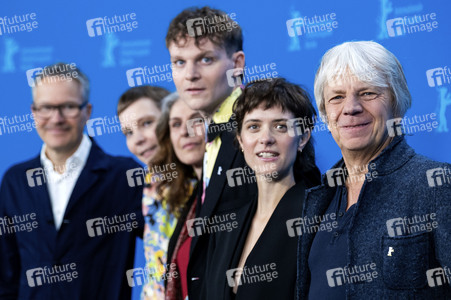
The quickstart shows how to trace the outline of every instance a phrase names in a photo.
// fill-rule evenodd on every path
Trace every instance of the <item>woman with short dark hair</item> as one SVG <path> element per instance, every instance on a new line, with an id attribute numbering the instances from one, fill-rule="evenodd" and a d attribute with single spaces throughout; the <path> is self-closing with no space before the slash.
<path id="1" fill-rule="evenodd" d="M 307 93 L 297 85 L 292 84 L 281 78 L 274 78 L 248 84 L 234 106 L 234 112 L 237 125 L 237 139 L 248 166 L 248 170 L 234 170 L 228 176 L 229 184 L 248 184 L 255 179 L 258 189 L 258 195 L 249 195 L 254 199 L 245 203 L 241 208 L 224 213 L 223 220 L 228 216 L 236 222 L 230 229 L 211 233 L 207 266 L 206 299 L 293 299 L 295 292 L 297 231 L 292 225 L 299 219 L 305 188 L 319 184 L 319 172 L 315 164 L 314 150 L 311 140 L 311 133 L 314 123 L 315 112 Z"/>

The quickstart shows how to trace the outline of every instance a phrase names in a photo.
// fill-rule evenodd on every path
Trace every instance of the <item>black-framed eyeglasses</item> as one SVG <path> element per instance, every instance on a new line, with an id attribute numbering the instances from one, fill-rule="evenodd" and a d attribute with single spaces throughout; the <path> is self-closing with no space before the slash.
<path id="1" fill-rule="evenodd" d="M 45 104 L 37 106 L 36 107 L 33 103 L 32 108 L 33 112 L 40 118 L 50 118 L 54 110 L 58 110 L 59 113 L 64 117 L 69 118 L 73 118 L 78 117 L 81 111 L 88 103 L 88 101 L 86 101 L 81 104 L 71 103 L 66 103 L 58 105 L 53 105 Z"/>

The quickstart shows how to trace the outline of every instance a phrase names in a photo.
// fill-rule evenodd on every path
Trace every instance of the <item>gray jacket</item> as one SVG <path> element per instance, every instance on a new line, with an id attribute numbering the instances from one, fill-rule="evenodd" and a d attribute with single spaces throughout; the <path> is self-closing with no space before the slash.
<path id="1" fill-rule="evenodd" d="M 450 275 L 451 261 L 451 164 L 433 161 L 415 153 L 402 137 L 397 137 L 368 165 L 373 166 L 363 184 L 349 228 L 347 266 L 327 271 L 328 286 L 346 284 L 347 299 L 451 299 Z M 335 193 L 337 184 L 343 184 L 344 179 L 329 172 L 323 176 L 323 184 L 307 191 L 303 207 L 304 229 L 299 238 L 297 266 L 297 299 L 307 299 L 310 282 L 310 272 L 308 266 L 308 256 L 316 232 L 325 228 L 320 226 L 319 221 L 326 211 Z M 357 272 L 348 272 L 355 266 L 361 269 Z M 344 165 L 342 159 L 333 168 Z"/>

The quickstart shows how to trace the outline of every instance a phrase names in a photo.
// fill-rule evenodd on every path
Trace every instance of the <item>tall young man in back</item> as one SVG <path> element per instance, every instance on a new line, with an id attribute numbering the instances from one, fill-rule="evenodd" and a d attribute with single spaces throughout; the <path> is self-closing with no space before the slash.
<path id="1" fill-rule="evenodd" d="M 188 260 L 187 270 L 181 272 L 187 281 L 189 299 L 202 299 L 202 286 L 209 283 L 205 275 L 208 252 L 214 250 L 209 248 L 209 236 L 213 233 L 207 228 L 213 224 L 205 220 L 222 222 L 230 212 L 244 204 L 256 190 L 255 183 L 229 182 L 231 172 L 243 170 L 246 165 L 243 154 L 234 144 L 234 118 L 232 114 L 232 108 L 235 101 L 241 93 L 239 78 L 245 65 L 245 57 L 242 46 L 243 42 L 241 27 L 234 20 L 234 13 L 227 15 L 225 12 L 207 7 L 186 9 L 172 20 L 166 38 L 166 45 L 169 51 L 173 68 L 173 79 L 180 97 L 194 110 L 199 110 L 204 117 L 208 139 L 204 161 L 202 184 L 198 193 L 195 219 L 187 220 L 185 224 L 178 224 L 176 231 L 187 225 L 189 237 L 180 248 L 179 256 Z M 193 120 L 188 132 L 196 134 L 197 120 Z M 202 223 L 201 230 L 195 230 L 194 224 Z"/>

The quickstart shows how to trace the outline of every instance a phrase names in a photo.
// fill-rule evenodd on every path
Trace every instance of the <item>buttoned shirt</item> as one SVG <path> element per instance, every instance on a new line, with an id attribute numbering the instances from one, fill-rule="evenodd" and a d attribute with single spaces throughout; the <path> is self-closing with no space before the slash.
<path id="1" fill-rule="evenodd" d="M 42 146 L 40 155 L 41 163 L 45 171 L 50 200 L 54 219 L 54 223 L 57 230 L 61 227 L 66 209 L 71 195 L 79 176 L 87 161 L 92 144 L 91 140 L 84 134 L 81 142 L 75 153 L 66 160 L 64 172 L 60 174 L 57 169 L 63 166 L 58 166 L 54 167 L 52 162 L 47 158 L 46 151 L 46 143 Z"/>

